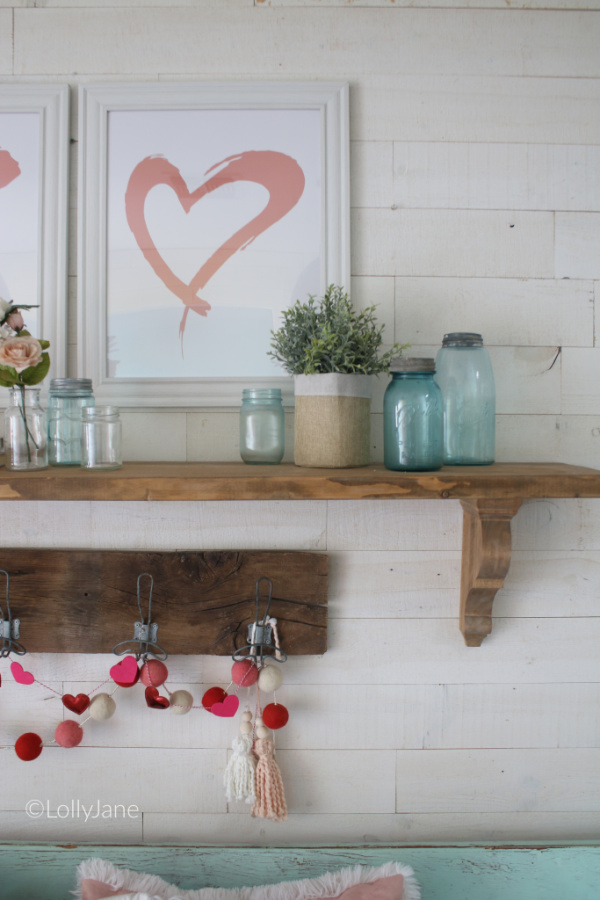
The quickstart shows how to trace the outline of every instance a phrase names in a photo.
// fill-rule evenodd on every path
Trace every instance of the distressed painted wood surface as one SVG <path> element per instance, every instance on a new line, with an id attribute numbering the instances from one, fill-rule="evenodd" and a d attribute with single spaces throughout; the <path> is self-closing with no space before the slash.
<path id="1" fill-rule="evenodd" d="M 600 873 L 600 847 L 596 844 L 585 846 L 511 847 L 445 846 L 395 846 L 371 848 L 271 848 L 267 849 L 180 847 L 115 847 L 96 845 L 67 847 L 18 845 L 0 846 L 0 870 L 2 874 L 3 900 L 22 900 L 25 896 L 39 900 L 65 900 L 75 885 L 75 868 L 81 860 L 94 856 L 104 858 L 118 866 L 158 875 L 184 889 L 204 887 L 238 887 L 315 877 L 327 871 L 354 864 L 377 865 L 393 860 L 412 866 L 426 900 L 463 900 L 470 898 L 485 900 L 546 900 L 556 897 L 567 897 L 571 900 L 591 900 L 595 897 Z"/>
<path id="2" fill-rule="evenodd" d="M 137 598 L 137 579 L 143 573 L 150 573 L 154 580 L 152 596 L 152 621 L 158 625 L 158 643 L 170 654 L 205 654 L 228 655 L 247 644 L 247 626 L 256 620 L 256 581 L 267 576 L 274 583 L 270 615 L 276 618 L 282 646 L 288 654 L 321 654 L 327 648 L 327 556 L 320 554 L 297 552 L 234 551 L 212 552 L 141 552 L 4 549 L 0 553 L 0 567 L 9 570 L 12 616 L 20 618 L 22 641 L 29 652 L 72 653 L 109 653 L 116 642 L 131 639 L 135 622 L 140 620 Z M 147 620 L 150 578 L 142 578 L 140 585 L 141 612 Z M 261 583 L 259 611 L 264 614 L 268 596 L 268 585 Z"/>
<path id="3" fill-rule="evenodd" d="M 285 464 L 277 466 L 247 466 L 242 463 L 141 463 L 129 462 L 117 471 L 85 471 L 74 468 L 50 468 L 34 473 L 14 472 L 0 468 L 0 500 L 187 500 L 251 500 L 421 498 L 439 499 L 569 497 L 600 497 L 600 470 L 557 463 L 498 463 L 488 466 L 446 467 L 439 471 L 407 473 L 392 472 L 377 464 L 355 469 L 314 469 Z"/>

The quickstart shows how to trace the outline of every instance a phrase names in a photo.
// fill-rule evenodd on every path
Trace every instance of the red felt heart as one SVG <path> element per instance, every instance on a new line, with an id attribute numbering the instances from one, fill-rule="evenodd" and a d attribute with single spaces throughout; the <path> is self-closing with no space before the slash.
<path id="1" fill-rule="evenodd" d="M 225 699 L 221 702 L 213 703 L 213 704 L 210 710 L 214 715 L 221 717 L 233 717 L 239 708 L 239 698 L 235 695 L 226 695 Z"/>
<path id="2" fill-rule="evenodd" d="M 145 695 L 147 706 L 151 708 L 161 709 L 165 709 L 169 707 L 170 703 L 169 699 L 161 696 L 156 688 L 151 686 L 146 688 Z"/>
<path id="3" fill-rule="evenodd" d="M 114 680 L 116 684 L 122 687 L 131 687 L 138 681 L 140 674 L 136 658 L 131 656 L 127 656 L 119 663 L 114 666 L 110 669 L 110 677 Z"/>
<path id="4" fill-rule="evenodd" d="M 203 184 L 191 193 L 178 169 L 164 157 L 148 156 L 137 165 L 130 176 L 125 195 L 125 207 L 128 224 L 142 253 L 156 274 L 173 294 L 181 299 L 186 307 L 180 329 L 183 333 L 189 308 L 205 317 L 211 306 L 198 296 L 198 292 L 236 252 L 243 249 L 261 234 L 286 215 L 298 202 L 304 191 L 305 176 L 297 161 L 281 152 L 266 150 L 240 152 L 221 161 L 210 168 L 205 174 L 215 173 Z M 199 269 L 189 284 L 180 280 L 163 259 L 150 234 L 145 217 L 145 203 L 147 195 L 154 187 L 165 185 L 173 190 L 186 214 L 202 198 L 224 185 L 241 181 L 255 183 L 264 186 L 269 194 L 269 200 L 262 211 L 223 243 Z"/>
<path id="5" fill-rule="evenodd" d="M 16 682 L 22 684 L 27 685 L 34 684 L 35 678 L 32 673 L 25 671 L 19 662 L 11 662 L 11 672 Z"/>
<path id="6" fill-rule="evenodd" d="M 89 707 L 91 700 L 89 696 L 83 693 L 79 693 L 76 697 L 70 694 L 66 694 L 62 698 L 63 705 L 70 711 L 80 715 Z"/>

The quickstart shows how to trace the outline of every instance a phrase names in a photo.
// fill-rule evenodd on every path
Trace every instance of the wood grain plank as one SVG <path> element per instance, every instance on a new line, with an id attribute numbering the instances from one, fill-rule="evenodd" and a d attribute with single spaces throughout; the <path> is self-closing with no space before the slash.
<path id="1" fill-rule="evenodd" d="M 325 652 L 327 644 L 327 557 L 317 553 L 246 551 L 157 553 L 143 552 L 5 549 L 2 554 L 10 571 L 10 592 L 13 615 L 21 620 L 21 636 L 29 651 L 59 653 L 69 652 L 106 653 L 118 641 L 128 641 L 133 635 L 134 623 L 140 619 L 136 596 L 138 577 L 145 572 L 153 576 L 152 621 L 158 624 L 158 642 L 168 653 L 229 655 L 247 643 L 247 626 L 256 619 L 256 583 L 260 577 L 269 577 L 274 584 L 270 615 L 277 618 L 281 644 L 287 654 Z M 150 579 L 144 578 L 140 585 L 142 614 L 147 619 Z M 264 614 L 268 592 L 262 584 L 260 610 Z"/>

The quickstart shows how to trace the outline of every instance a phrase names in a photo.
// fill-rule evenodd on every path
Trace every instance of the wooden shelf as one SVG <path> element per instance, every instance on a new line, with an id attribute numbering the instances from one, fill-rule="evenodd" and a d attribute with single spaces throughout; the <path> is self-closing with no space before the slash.
<path id="1" fill-rule="evenodd" d="M 511 548 L 510 522 L 525 499 L 600 497 L 600 470 L 557 463 L 502 463 L 478 467 L 446 467 L 436 472 L 414 473 L 390 472 L 380 464 L 356 469 L 307 469 L 288 464 L 273 466 L 251 466 L 241 463 L 131 463 L 111 471 L 86 471 L 76 468 L 49 468 L 35 473 L 15 473 L 0 467 L 0 500 L 62 501 L 69 500 L 133 501 L 268 500 L 459 499 L 463 508 L 463 554 L 461 584 L 460 628 L 468 646 L 479 646 L 491 629 L 493 600 L 509 569 Z"/>

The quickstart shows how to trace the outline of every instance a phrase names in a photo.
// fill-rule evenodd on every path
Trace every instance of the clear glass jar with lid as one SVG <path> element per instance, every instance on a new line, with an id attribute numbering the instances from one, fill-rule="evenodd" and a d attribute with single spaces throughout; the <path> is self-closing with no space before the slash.
<path id="1" fill-rule="evenodd" d="M 495 383 L 491 361 L 480 333 L 456 332 L 444 335 L 442 346 L 436 357 L 436 379 L 442 390 L 444 401 L 444 463 L 448 465 L 491 465 L 495 458 Z"/>
<path id="2" fill-rule="evenodd" d="M 249 388 L 243 390 L 239 422 L 240 430 L 240 455 L 244 462 L 250 464 L 279 464 L 284 456 L 284 413 L 280 389 Z"/>
<path id="3" fill-rule="evenodd" d="M 122 465 L 122 434 L 119 408 L 112 406 L 87 407 L 82 410 L 83 428 L 81 450 L 81 467 L 88 469 L 116 469 Z"/>
<path id="4" fill-rule="evenodd" d="M 81 443 L 83 426 L 82 409 L 95 405 L 91 379 L 83 378 L 53 378 L 50 383 L 50 388 L 47 406 L 48 432 L 48 453 L 50 466 L 69 466 L 81 464 Z"/>
<path id="5" fill-rule="evenodd" d="M 384 464 L 389 470 L 412 471 L 435 470 L 441 468 L 443 461 L 443 421 L 442 392 L 434 380 L 435 362 L 433 358 L 415 358 L 393 359 L 390 369 L 392 377 L 384 395 Z"/>

